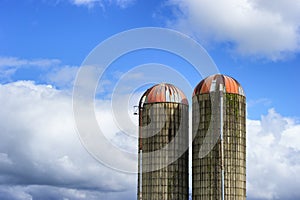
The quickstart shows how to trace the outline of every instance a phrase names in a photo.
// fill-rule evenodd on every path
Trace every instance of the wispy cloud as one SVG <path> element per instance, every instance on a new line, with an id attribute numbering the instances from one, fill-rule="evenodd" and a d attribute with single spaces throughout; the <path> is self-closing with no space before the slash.
<path id="1" fill-rule="evenodd" d="M 61 66 L 63 67 L 56 68 L 52 70 L 45 75 L 45 80 L 49 83 L 54 85 L 60 88 L 70 88 L 73 86 L 76 75 L 79 68 L 80 67 L 74 66 Z"/>
<path id="2" fill-rule="evenodd" d="M 253 0 L 227 0 L 223 1 L 211 0 L 188 0 L 184 1 L 176 0 L 168 0 L 170 5 L 175 6 L 174 13 L 177 18 L 168 22 L 169 26 L 188 33 L 199 39 L 203 43 L 216 43 L 221 44 L 241 55 L 267 58 L 273 60 L 283 59 L 287 55 L 291 53 L 299 52 L 300 48 L 300 35 L 299 30 L 300 24 L 299 20 L 300 16 L 300 1 L 296 0 L 288 3 L 284 0 L 269 1 Z"/>
<path id="3" fill-rule="evenodd" d="M 24 80 L 22 73 L 25 72 L 24 77 L 28 78 L 29 77 L 34 80 L 40 82 L 52 85 L 58 88 L 66 88 L 71 89 L 75 80 L 77 71 L 80 67 L 76 66 L 63 65 L 59 59 L 25 59 L 14 57 L 0 57 L 0 82 L 5 83 L 12 82 L 20 80 Z M 19 76 L 15 77 L 16 73 Z M 32 74 L 31 76 L 28 74 Z"/>
<path id="4" fill-rule="evenodd" d="M 1 57 L 0 55 L 0 82 L 2 82 L 11 81 L 11 77 L 19 70 L 22 69 L 26 69 L 45 70 L 49 69 L 51 67 L 55 66 L 55 67 L 60 65 L 61 61 L 57 59 L 23 59 L 15 57 Z"/>
<path id="5" fill-rule="evenodd" d="M 55 65 L 57 65 L 61 63 L 61 61 L 57 59 L 33 59 L 31 60 L 27 59 L 23 59 L 15 57 L 0 57 L 0 69 L 2 68 L 13 67 L 11 68 L 28 67 L 33 67 L 31 66 L 40 67 L 49 67 Z"/>
<path id="6" fill-rule="evenodd" d="M 118 6 L 122 8 L 124 8 L 128 7 L 128 6 L 133 4 L 135 0 L 71 0 L 71 3 L 78 6 L 86 6 L 90 8 L 95 6 L 97 5 L 103 8 L 108 4 L 113 4 Z"/>
<path id="7" fill-rule="evenodd" d="M 86 6 L 90 8 L 96 6 L 94 5 L 98 5 L 102 7 L 103 7 L 103 0 L 71 0 L 71 3 L 78 6 Z"/>
<path id="8" fill-rule="evenodd" d="M 253 107 L 257 105 L 261 105 L 260 104 L 265 106 L 269 106 L 273 103 L 272 102 L 270 99 L 266 98 L 261 98 L 259 99 L 253 100 L 249 100 L 247 103 L 247 107 Z"/>

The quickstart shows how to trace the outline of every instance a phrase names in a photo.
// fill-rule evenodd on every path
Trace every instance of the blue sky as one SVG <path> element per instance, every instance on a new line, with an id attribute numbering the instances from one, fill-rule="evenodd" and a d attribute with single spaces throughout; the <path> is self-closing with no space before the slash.
<path id="1" fill-rule="evenodd" d="M 4 110 L 0 115 L 1 138 L 5 138 L 0 143 L 0 199 L 95 199 L 99 198 L 112 199 L 131 199 L 135 196 L 136 180 L 135 176 L 116 172 L 103 166 L 97 162 L 83 149 L 77 136 L 72 119 L 72 88 L 77 71 L 85 59 L 96 46 L 109 37 L 132 28 L 155 27 L 174 29 L 190 36 L 202 45 L 213 60 L 221 73 L 232 76 L 240 82 L 246 92 L 247 100 L 249 149 L 247 182 L 249 199 L 295 199 L 300 197 L 295 185 L 300 184 L 300 144 L 299 129 L 300 110 L 298 104 L 300 100 L 298 84 L 300 56 L 300 0 L 288 2 L 281 0 L 275 2 L 256 0 L 226 0 L 222 2 L 203 0 L 198 1 L 194 0 L 181 1 L 177 0 L 63 0 L 26 0 L 22 1 L 4 0 L 0 2 L 0 102 Z M 97 113 L 104 122 L 107 137 L 126 150 L 135 151 L 132 147 L 120 143 L 126 141 L 115 126 L 111 114 L 105 106 L 109 104 L 106 98 L 120 77 L 134 67 L 149 63 L 159 63 L 173 68 L 190 80 L 193 88 L 200 80 L 186 61 L 179 57 L 163 51 L 145 49 L 122 56 L 112 64 L 98 90 L 100 97 L 95 107 L 106 114 Z M 278 174 L 276 180 L 271 174 Z M 135 144 L 133 140 L 128 144 Z"/>
<path id="2" fill-rule="evenodd" d="M 176 3 L 171 1 L 138 1 L 127 3 L 121 6 L 114 1 L 108 2 L 91 1 L 92 3 L 81 4 L 69 1 L 24 1 L 20 2 L 10 1 L 2 1 L 1 6 L 0 53 L 2 58 L 14 57 L 20 59 L 32 60 L 45 59 L 59 59 L 60 65 L 79 66 L 92 49 L 102 41 L 115 34 L 129 29 L 147 26 L 174 28 L 185 33 L 190 33 L 171 24 L 177 22 L 169 22 L 177 18 L 175 9 Z M 297 64 L 299 60 L 299 53 L 296 49 L 292 51 L 286 51 L 282 48 L 282 55 L 273 58 L 259 51 L 249 55 L 235 51 L 235 40 L 222 39 L 219 43 L 206 36 L 198 40 L 205 48 L 219 68 L 220 72 L 235 77 L 244 87 L 247 93 L 248 101 L 267 103 L 263 106 L 255 103 L 256 109 L 248 109 L 250 117 L 258 119 L 261 113 L 266 113 L 266 107 L 275 107 L 277 111 L 285 115 L 296 117 L 300 115 L 299 109 L 295 109 L 299 100 L 296 81 L 299 71 Z M 12 80 L 34 80 L 38 82 L 44 82 L 39 76 L 48 70 L 42 71 L 38 69 L 27 68 L 26 70 L 21 69 L 14 75 Z M 161 61 L 166 59 L 162 56 Z M 261 102 L 261 98 L 266 101 Z"/>

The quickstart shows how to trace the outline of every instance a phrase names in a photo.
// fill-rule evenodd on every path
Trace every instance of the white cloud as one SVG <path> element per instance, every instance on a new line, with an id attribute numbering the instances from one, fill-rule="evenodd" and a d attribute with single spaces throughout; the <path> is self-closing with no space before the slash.
<path id="1" fill-rule="evenodd" d="M 0 164 L 0 192 L 2 195 L 7 194 L 7 199 L 46 199 L 41 196 L 43 192 L 50 191 L 49 195 L 56 199 L 64 197 L 71 199 L 97 199 L 95 196 L 103 198 L 110 195 L 116 198 L 125 192 L 131 198 L 135 197 L 135 191 L 136 179 L 135 175 L 123 174 L 105 167 L 93 159 L 82 146 L 75 130 L 72 111 L 72 101 L 71 96 L 61 91 L 52 88 L 46 85 L 37 85 L 32 82 L 24 81 L 20 81 L 3 85 L 0 85 L 0 104 L 2 108 L 0 114 Z M 104 107 L 100 106 L 95 108 L 103 111 Z M 81 195 L 76 197 L 75 193 Z M 0 195 L 1 199 L 5 198 Z"/>
<path id="2" fill-rule="evenodd" d="M 35 80 L 45 83 L 45 82 L 59 88 L 66 88 L 71 89 L 73 85 L 79 67 L 76 66 L 62 65 L 60 60 L 56 59 L 25 59 L 14 57 L 0 57 L 0 83 L 7 82 L 13 82 L 14 80 L 13 76 L 20 70 L 26 70 L 29 72 L 25 74 L 25 79 L 28 79 L 28 74 L 33 74 L 34 77 L 29 77 Z M 17 80 L 23 80 L 22 73 L 18 73 Z"/>
<path id="3" fill-rule="evenodd" d="M 96 5 L 100 5 L 98 6 L 104 7 L 104 4 L 114 4 L 122 8 L 125 8 L 132 4 L 135 0 L 71 0 L 71 3 L 78 6 L 86 6 L 90 8 L 95 6 Z"/>
<path id="4" fill-rule="evenodd" d="M 59 90 L 54 89 L 46 85 L 37 85 L 32 82 L 19 81 L 0 86 L 0 102 L 1 106 L 0 119 L 0 199 L 48 199 L 64 199 L 133 199 L 136 195 L 136 175 L 119 173 L 104 166 L 94 160 L 83 148 L 75 131 L 75 125 L 73 121 L 72 111 L 71 96 Z M 295 119 L 282 116 L 272 108 L 267 115 L 263 116 L 261 120 L 247 120 L 247 193 L 248 199 L 299 199 L 300 193 L 297 187 L 300 185 L 300 125 Z M 114 123 L 114 119 L 109 109 L 111 104 L 106 101 L 98 101 L 96 105 L 96 115 L 100 125 L 106 137 L 116 146 L 123 150 L 133 152 L 137 146 L 136 142 L 122 133 Z M 106 155 L 112 157 L 109 153 L 109 148 Z"/>
<path id="5" fill-rule="evenodd" d="M 33 185 L 29 186 L 0 186 L 0 200 L 27 200 L 38 199 L 49 200 L 53 199 L 70 200 L 97 200 L 102 199 L 117 200 L 122 199 L 126 200 L 130 200 L 136 198 L 128 192 L 112 193 L 105 193 L 96 191 L 80 190 L 66 188 L 46 186 L 40 185 Z"/>
<path id="6" fill-rule="evenodd" d="M 280 144 L 292 149 L 295 151 L 299 151 L 300 153 L 300 139 L 299 135 L 300 131 L 300 125 L 297 125 L 283 131 L 282 134 L 282 141 L 281 139 Z"/>
<path id="7" fill-rule="evenodd" d="M 59 87 L 62 88 L 70 88 L 73 86 L 76 75 L 79 68 L 76 66 L 61 66 L 63 67 L 54 68 L 53 70 L 46 74 L 46 79 L 49 83 Z"/>
<path id="8" fill-rule="evenodd" d="M 248 191 L 247 191 L 249 199 L 299 199 L 300 195 L 300 191 L 297 189 L 300 183 L 300 134 L 299 136 L 300 126 L 291 118 L 284 117 L 277 113 L 271 108 L 266 116 L 262 116 L 262 120 L 247 120 L 247 179 L 248 183 L 247 187 Z"/>
<path id="9" fill-rule="evenodd" d="M 26 59 L 22 59 L 15 57 L 1 57 L 0 55 L 0 69 L 4 67 L 21 67 L 28 66 L 45 67 L 49 67 L 55 65 L 60 64 L 60 60 L 56 59 L 34 59 L 30 60 Z"/>
<path id="10" fill-rule="evenodd" d="M 78 6 L 85 6 L 92 7 L 96 4 L 100 4 L 102 7 L 102 0 L 71 0 L 72 3 Z"/>
<path id="11" fill-rule="evenodd" d="M 15 57 L 6 57 L 0 56 L 0 82 L 11 81 L 11 77 L 19 70 L 22 69 L 26 69 L 30 68 L 31 69 L 42 70 L 46 70 L 50 68 L 50 67 L 57 66 L 61 63 L 61 61 L 57 59 L 23 59 Z"/>
<path id="12" fill-rule="evenodd" d="M 266 98 L 259 98 L 261 99 L 252 100 L 248 100 L 247 102 L 247 106 L 248 108 L 253 107 L 258 105 L 269 106 L 273 103 L 272 102 L 270 99 Z"/>
<path id="13" fill-rule="evenodd" d="M 136 0 L 110 0 L 110 2 L 112 2 L 116 1 L 116 4 L 122 8 L 124 8 L 128 7 L 128 6 L 133 4 L 135 1 Z"/>
<path id="14" fill-rule="evenodd" d="M 300 1 L 298 0 L 288 2 L 284 0 L 269 1 L 261 0 L 226 0 L 222 1 L 212 0 L 188 0 L 184 1 L 176 0 L 169 0 L 170 5 L 176 6 L 175 13 L 177 19 L 173 21 L 169 21 L 169 26 L 173 27 L 193 35 L 199 39 L 204 43 L 214 42 L 229 45 L 229 48 L 242 55 L 247 55 L 261 57 L 265 57 L 272 60 L 282 59 L 286 54 L 290 53 L 299 52 L 300 46 L 300 37 L 299 30 L 300 24 L 299 20 L 300 16 Z"/>

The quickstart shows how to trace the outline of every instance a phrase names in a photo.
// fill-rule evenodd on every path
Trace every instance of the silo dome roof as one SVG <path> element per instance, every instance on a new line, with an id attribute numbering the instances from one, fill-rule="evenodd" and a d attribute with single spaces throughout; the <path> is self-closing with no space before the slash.
<path id="1" fill-rule="evenodd" d="M 162 83 L 155 85 L 148 89 L 142 96 L 140 100 L 140 106 L 141 106 L 145 103 L 169 102 L 174 103 L 179 103 L 188 105 L 188 102 L 186 97 L 182 91 L 173 85 L 171 84 L 165 83 Z"/>
<path id="2" fill-rule="evenodd" d="M 243 89 L 239 83 L 238 81 L 237 81 L 233 78 L 225 75 L 219 74 L 214 74 L 216 75 L 212 75 L 202 80 L 195 88 L 193 93 L 193 97 L 195 95 L 209 93 L 214 91 L 220 87 L 219 85 L 222 84 L 225 89 L 226 93 L 238 94 L 244 96 L 245 96 Z"/>

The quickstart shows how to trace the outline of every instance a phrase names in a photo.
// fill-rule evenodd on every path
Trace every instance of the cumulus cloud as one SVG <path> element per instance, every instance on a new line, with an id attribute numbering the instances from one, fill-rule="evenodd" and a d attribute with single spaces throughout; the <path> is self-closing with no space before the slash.
<path id="1" fill-rule="evenodd" d="M 267 115 L 262 116 L 261 120 L 248 120 L 247 125 L 247 192 L 249 199 L 299 199 L 300 195 L 298 188 L 300 184 L 300 134 L 299 136 L 300 126 L 294 119 L 281 116 L 274 109 L 270 109 Z"/>
<path id="2" fill-rule="evenodd" d="M 37 199 L 116 199 L 134 199 L 136 195 L 136 175 L 117 172 L 106 167 L 93 159 L 82 146 L 76 132 L 72 114 L 72 101 L 71 96 L 63 91 L 55 89 L 48 85 L 38 85 L 33 82 L 23 81 L 0 85 L 0 103 L 2 107 L 0 114 L 0 199 L 18 200 Z M 268 113 L 259 120 L 247 120 L 247 193 L 248 199 L 299 199 L 300 195 L 298 188 L 300 181 L 300 123 L 295 119 L 282 116 L 271 108 Z M 129 152 L 136 152 L 137 143 L 135 139 L 121 132 L 115 124 L 113 115 L 109 109 L 110 105 L 109 101 L 98 101 L 95 106 L 97 119 L 106 138 L 115 146 Z M 114 159 L 113 155 L 109 154 L 110 150 L 106 149 L 106 155 Z M 133 117 L 131 121 L 138 121 Z"/>
<path id="3" fill-rule="evenodd" d="M 298 0 L 288 2 L 284 0 L 269 1 L 261 0 L 226 0 L 222 1 L 212 0 L 188 0 L 184 1 L 176 0 L 169 0 L 169 5 L 175 6 L 174 13 L 177 19 L 168 21 L 169 26 L 173 27 L 192 35 L 200 40 L 204 43 L 217 43 L 225 45 L 238 54 L 243 55 L 267 58 L 273 60 L 282 59 L 287 54 L 299 52 L 300 46 L 300 36 L 299 31 L 300 23 L 298 19 L 300 18 L 300 1 Z"/>
<path id="4" fill-rule="evenodd" d="M 47 85 L 37 85 L 32 82 L 24 81 L 20 81 L 3 85 L 0 85 L 0 103 L 2 108 L 0 115 L 0 186 L 1 199 L 82 199 L 102 199 L 110 196 L 117 199 L 126 194 L 129 200 L 135 197 L 136 179 L 135 175 L 121 173 L 103 166 L 92 158 L 82 146 L 76 132 L 72 114 L 72 101 L 71 96 L 53 88 Z M 97 107 L 100 111 L 104 107 Z M 117 133 L 110 132 L 113 135 Z"/>

